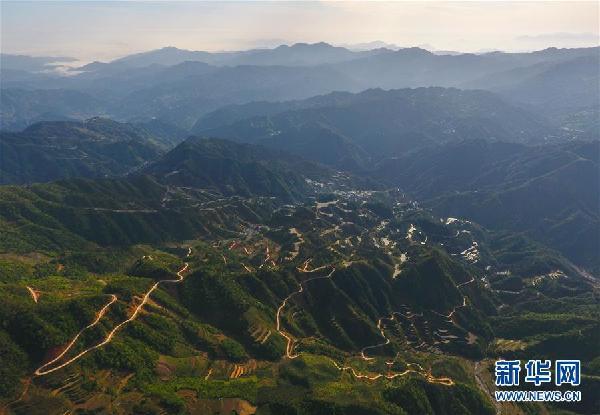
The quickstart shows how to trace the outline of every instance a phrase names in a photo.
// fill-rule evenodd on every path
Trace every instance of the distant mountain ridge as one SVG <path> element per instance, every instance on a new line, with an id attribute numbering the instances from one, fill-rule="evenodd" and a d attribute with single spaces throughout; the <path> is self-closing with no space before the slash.
<path id="1" fill-rule="evenodd" d="M 108 116 L 122 121 L 145 121 L 155 118 L 188 130 L 206 114 L 224 106 L 259 101 L 286 101 L 339 91 L 357 92 L 370 88 L 390 89 L 432 86 L 487 89 L 503 93 L 504 98 L 516 104 L 544 114 L 544 105 L 531 105 L 522 97 L 526 89 L 539 103 L 550 97 L 563 97 L 568 106 L 555 106 L 557 127 L 568 127 L 564 135 L 580 139 L 580 109 L 600 81 L 593 68 L 600 60 L 597 48 L 561 49 L 552 48 L 530 53 L 438 54 L 419 48 L 392 50 L 383 48 L 357 52 L 323 43 L 316 43 L 246 51 L 218 53 L 183 51 L 173 47 L 132 55 L 107 63 L 93 63 L 69 77 L 23 71 L 2 71 L 4 101 L 10 104 L 2 108 L 1 120 L 3 128 L 16 129 L 46 118 L 50 112 L 57 118 L 83 119 L 96 115 Z M 522 74 L 535 74 L 541 66 L 549 67 L 559 66 L 566 75 L 586 72 L 586 81 L 578 75 L 563 77 L 564 84 L 548 81 L 523 84 Z M 593 131 L 593 115 L 599 105 L 592 99 L 586 115 L 584 131 Z M 65 94 L 67 90 L 79 92 L 83 110 L 78 112 Z M 493 81 L 496 77 L 505 80 L 501 92 Z M 55 106 L 47 104 L 49 97 L 61 103 Z"/>
<path id="2" fill-rule="evenodd" d="M 365 166 L 370 161 L 401 154 L 414 149 L 448 141 L 477 138 L 517 142 L 540 142 L 550 131 L 543 119 L 513 107 L 487 91 L 466 91 L 433 87 L 384 91 L 379 89 L 368 90 L 358 94 L 335 93 L 301 102 L 274 104 L 257 103 L 255 110 L 249 105 L 225 108 L 203 119 L 196 128 L 196 133 L 254 143 L 290 152 L 311 160 L 345 168 Z M 231 124 L 202 130 L 203 125 L 216 125 L 218 118 Z M 268 114 L 230 122 L 236 119 L 261 112 Z"/>
<path id="3" fill-rule="evenodd" d="M 15 54 L 0 53 L 0 60 L 2 63 L 2 70 L 9 70 L 30 71 L 34 72 L 39 71 L 49 70 L 53 69 L 53 65 L 57 65 L 74 62 L 77 59 L 63 56 L 31 56 Z"/>
<path id="4" fill-rule="evenodd" d="M 359 51 L 353 51 L 343 47 L 335 46 L 323 42 L 313 44 L 303 43 L 297 43 L 290 45 L 281 45 L 274 48 L 264 48 L 241 51 L 216 52 L 194 51 L 176 48 L 171 46 L 130 55 L 105 63 L 97 62 L 95 66 L 76 68 L 76 70 L 88 70 L 105 69 L 111 67 L 127 67 L 132 68 L 148 66 L 155 64 L 169 66 L 180 64 L 187 61 L 197 61 L 219 66 L 256 65 L 270 65 L 301 66 L 337 63 L 357 58 L 390 51 L 389 49 L 382 48 Z"/>
<path id="5" fill-rule="evenodd" d="M 499 94 L 509 101 L 521 105 L 546 117 L 556 125 L 562 125 L 564 129 L 578 134 L 578 138 L 586 138 L 597 137 L 600 130 L 600 96 L 598 92 L 600 85 L 598 74 L 599 61 L 598 56 L 582 56 L 566 61 L 547 63 L 546 62 L 496 73 L 474 82 L 469 83 L 464 86 L 488 89 Z"/>
<path id="6" fill-rule="evenodd" d="M 64 89 L 32 90 L 17 88 L 1 88 L 0 93 L 0 100 L 2 104 L 0 108 L 0 129 L 9 129 L 13 131 L 19 131 L 34 123 L 44 121 L 69 120 L 83 120 L 104 113 L 103 106 L 101 101 L 84 92 Z"/>
<path id="7" fill-rule="evenodd" d="M 84 122 L 68 121 L 41 122 L 32 125 L 20 132 L 0 132 L 0 183 L 4 184 L 52 181 L 72 177 L 97 177 L 121 175 L 162 154 L 167 146 L 159 136 L 151 134 L 148 130 L 106 119 L 94 118 Z"/>

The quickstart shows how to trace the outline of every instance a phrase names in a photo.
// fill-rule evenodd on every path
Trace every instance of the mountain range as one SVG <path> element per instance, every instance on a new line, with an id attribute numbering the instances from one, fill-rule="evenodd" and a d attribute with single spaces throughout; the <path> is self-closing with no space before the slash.
<path id="1" fill-rule="evenodd" d="M 599 269 L 598 257 L 600 226 L 598 199 L 598 141 L 569 141 L 541 116 L 520 109 L 487 91 L 432 87 L 386 91 L 379 89 L 357 93 L 333 93 L 304 100 L 277 102 L 260 102 L 224 107 L 200 119 L 192 131 L 198 138 L 184 139 L 185 133 L 173 126 L 154 120 L 149 123 L 125 124 L 98 118 L 83 122 L 50 122 L 35 124 L 20 133 L 3 133 L 0 137 L 3 149 L 3 183 L 24 183 L 76 177 L 114 177 L 141 172 L 171 186 L 209 189 L 223 195 L 263 196 L 272 195 L 288 201 L 303 199 L 315 189 L 306 182 L 329 183 L 336 170 L 350 172 L 354 186 L 394 186 L 434 208 L 439 214 L 470 218 L 490 228 L 520 230 L 558 250 L 578 264 L 592 270 Z M 220 139 L 205 140 L 200 137 L 214 137 Z"/>
<path id="2" fill-rule="evenodd" d="M 391 50 L 384 48 L 357 52 L 323 43 L 282 46 L 278 48 L 226 53 L 195 52 L 169 48 L 132 55 L 107 63 L 96 63 L 84 67 L 69 77 L 31 71 L 2 70 L 2 95 L 10 98 L 9 104 L 2 108 L 2 128 L 19 129 L 52 113 L 55 117 L 80 119 L 92 116 L 107 116 L 122 121 L 146 121 L 154 117 L 188 130 L 204 115 L 223 106 L 261 100 L 269 101 L 302 99 L 335 91 L 357 92 L 369 88 L 390 89 L 429 86 L 483 88 L 503 93 L 507 100 L 549 116 L 543 103 L 550 96 L 567 98 L 562 103 L 555 99 L 552 117 L 558 127 L 568 127 L 570 136 L 580 136 L 594 131 L 593 116 L 577 116 L 583 109 L 592 114 L 599 108 L 591 87 L 581 89 L 577 80 L 585 78 L 588 86 L 598 85 L 598 75 L 592 64 L 598 59 L 598 48 L 562 49 L 551 48 L 531 53 L 504 53 L 440 55 L 418 48 Z M 58 106 L 48 105 L 48 100 L 63 100 L 76 90 L 80 104 L 72 107 L 69 100 Z M 537 78 L 524 100 L 519 84 L 530 78 Z M 551 81 L 556 71 L 569 75 L 560 83 Z M 572 95 L 571 104 L 565 105 Z"/>
<path id="3" fill-rule="evenodd" d="M 375 176 L 391 185 L 398 186 L 428 204 L 441 214 L 471 218 L 482 225 L 498 229 L 510 229 L 516 232 L 523 231 L 559 250 L 576 262 L 596 270 L 599 266 L 597 253 L 600 249 L 600 218 L 599 175 L 600 167 L 598 159 L 600 152 L 599 142 L 572 142 L 556 145 L 534 146 L 500 142 L 492 143 L 481 140 L 473 140 L 435 146 L 395 158 L 382 161 L 375 169 Z"/>
<path id="4" fill-rule="evenodd" d="M 165 48 L 55 72 L 53 59 L 3 55 L 0 153 L 0 412 L 17 415 L 48 414 L 397 415 L 594 414 L 600 406 L 599 304 L 600 274 L 600 138 L 598 134 L 598 48 L 554 49 L 525 53 L 433 53 L 420 48 L 369 48 L 359 51 L 319 43 L 220 53 Z M 495 399 L 494 361 L 557 360 L 572 357 L 581 360 L 580 402 L 501 403 Z"/>
<path id="5" fill-rule="evenodd" d="M 484 91 L 466 91 L 450 88 L 431 88 L 401 89 L 399 90 L 369 90 L 356 94 L 335 93 L 302 101 L 277 104 L 250 104 L 222 109 L 201 119 L 194 129 L 197 134 L 224 137 L 241 141 L 260 144 L 294 153 L 306 158 L 341 167 L 365 166 L 371 162 L 419 148 L 441 143 L 475 138 L 524 143 L 542 142 L 549 139 L 554 130 L 542 118 L 506 103 L 494 95 Z M 230 124 L 217 126 L 219 118 Z M 207 129 L 202 125 L 205 121 L 212 127 Z"/>
<path id="6" fill-rule="evenodd" d="M 0 132 L 0 184 L 50 181 L 73 177 L 97 177 L 122 175 L 161 155 L 169 145 L 174 137 L 167 138 L 153 134 L 146 129 L 101 118 L 93 118 L 83 122 L 73 121 L 57 121 L 36 123 L 17 133 Z"/>

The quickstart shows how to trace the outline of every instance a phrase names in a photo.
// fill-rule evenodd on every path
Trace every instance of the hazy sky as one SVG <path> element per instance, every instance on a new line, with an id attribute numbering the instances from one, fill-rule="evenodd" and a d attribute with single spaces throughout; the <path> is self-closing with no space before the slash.
<path id="1" fill-rule="evenodd" d="M 541 49 L 549 46 L 568 47 L 598 45 L 599 2 L 434 2 L 430 1 L 410 2 L 254 2 L 250 1 L 236 2 L 151 2 L 137 1 L 115 2 L 75 1 L 51 2 L 1 1 L 1 45 L 3 53 L 20 53 L 36 55 L 71 56 L 86 60 L 107 60 L 130 53 L 168 46 L 197 50 L 235 50 L 286 43 L 324 41 L 335 44 L 348 44 L 379 40 L 403 46 L 420 46 L 444 50 L 477 51 L 484 49 L 523 50 Z"/>

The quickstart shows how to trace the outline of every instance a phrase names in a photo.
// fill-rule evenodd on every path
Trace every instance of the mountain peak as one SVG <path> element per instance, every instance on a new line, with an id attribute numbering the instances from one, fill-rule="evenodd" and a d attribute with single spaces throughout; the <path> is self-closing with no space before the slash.
<path id="1" fill-rule="evenodd" d="M 336 48 L 336 47 L 330 44 L 325 42 L 309 43 L 299 42 L 289 46 L 290 48 L 299 49 L 315 49 L 319 48 L 323 49 Z"/>
<path id="2" fill-rule="evenodd" d="M 406 48 L 402 48 L 400 49 L 395 53 L 402 54 L 408 54 L 416 56 L 418 55 L 423 56 L 430 55 L 434 55 L 433 53 L 425 49 L 418 47 L 410 47 Z"/>

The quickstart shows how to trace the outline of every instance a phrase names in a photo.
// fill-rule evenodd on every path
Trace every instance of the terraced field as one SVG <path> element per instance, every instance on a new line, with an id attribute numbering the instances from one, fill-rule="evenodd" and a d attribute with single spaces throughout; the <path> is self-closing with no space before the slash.
<path id="1" fill-rule="evenodd" d="M 502 318 L 507 301 L 517 308 L 533 293 L 551 299 L 548 285 L 571 283 L 572 295 L 582 295 L 585 310 L 585 290 L 594 289 L 566 262 L 553 262 L 548 273 L 534 272 L 518 261 L 506 261 L 502 239 L 466 220 L 437 218 L 400 195 L 388 192 L 339 191 L 323 200 L 275 207 L 268 215 L 257 215 L 261 200 L 222 199 L 211 203 L 215 218 L 242 206 L 253 208 L 254 216 L 236 214 L 235 222 L 220 221 L 204 238 L 129 248 L 115 271 L 71 274 L 78 262 L 44 259 L 53 266 L 43 278 L 33 276 L 3 287 L 35 320 L 54 330 L 65 325 L 46 316 L 51 309 L 77 303 L 86 309 L 41 357 L 30 357 L 33 370 L 25 367 L 12 399 L 5 401 L 5 410 L 18 414 L 34 413 L 38 407 L 51 408 L 49 413 L 204 413 L 278 413 L 280 409 L 328 405 L 344 411 L 363 406 L 376 413 L 402 413 L 411 393 L 432 393 L 467 406 L 469 413 L 495 413 L 477 360 L 499 353 L 522 353 L 544 342 L 543 330 L 535 341 L 512 335 L 507 326 L 498 338 L 491 322 Z M 594 320 L 582 318 L 575 323 L 583 330 L 590 329 Z M 524 281 L 518 291 L 506 282 L 517 275 Z M 438 404 L 431 394 L 430 405 Z M 140 212 L 120 212 L 136 216 Z"/>

